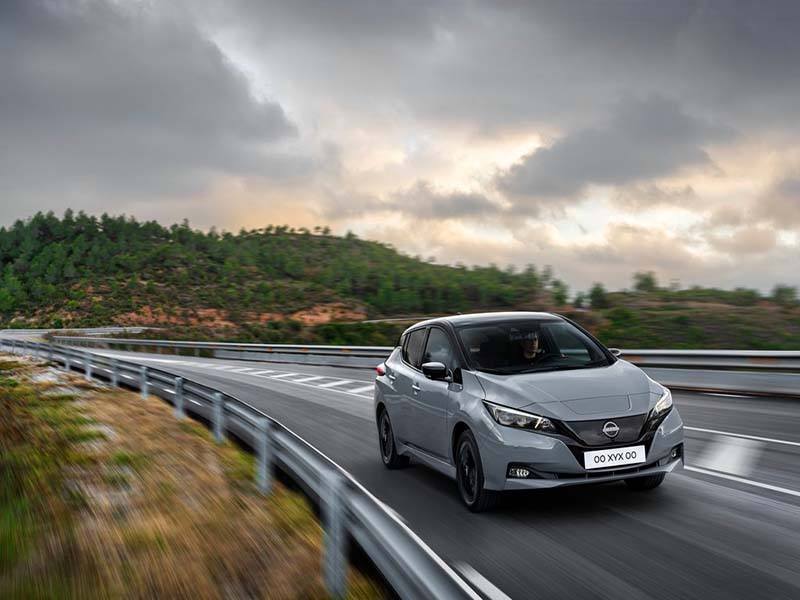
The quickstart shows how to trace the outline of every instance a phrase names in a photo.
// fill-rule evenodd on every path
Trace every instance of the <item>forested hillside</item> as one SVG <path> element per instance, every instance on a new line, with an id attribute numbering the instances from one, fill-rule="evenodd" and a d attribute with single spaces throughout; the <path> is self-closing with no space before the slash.
<path id="1" fill-rule="evenodd" d="M 800 349 L 800 308 L 795 287 L 779 285 L 766 297 L 756 290 L 662 287 L 651 273 L 635 273 L 630 290 L 608 292 L 599 282 L 586 292 L 574 294 L 546 268 L 530 266 L 521 271 L 496 267 L 455 267 L 438 265 L 399 253 L 389 246 L 348 235 L 336 238 L 324 227 L 312 231 L 276 226 L 236 233 L 193 230 L 186 222 L 168 227 L 127 217 L 93 216 L 67 211 L 62 218 L 43 213 L 0 230 L 0 324 L 4 327 L 54 326 L 145 325 L 161 328 L 144 335 L 190 339 L 355 344 L 392 344 L 408 322 L 367 322 L 378 319 L 503 309 L 557 310 L 581 322 L 610 345 L 626 347 L 697 347 Z"/>
<path id="2" fill-rule="evenodd" d="M 13 320 L 46 325 L 82 326 L 106 323 L 179 323 L 210 319 L 236 323 L 272 321 L 308 310 L 307 319 L 327 320 L 326 313 L 341 314 L 348 320 L 399 314 L 448 312 L 479 308 L 532 307 L 542 302 L 546 288 L 559 292 L 563 286 L 546 271 L 540 274 L 533 266 L 521 273 L 495 268 L 457 268 L 426 263 L 400 254 L 386 245 L 361 240 L 352 235 L 342 238 L 329 235 L 327 229 L 318 228 L 313 232 L 276 227 L 232 233 L 204 232 L 191 229 L 187 222 L 167 228 L 155 222 L 141 222 L 125 217 L 97 217 L 67 212 L 63 218 L 42 214 L 0 230 L 0 262 L 3 274 L 0 289 L 0 314 L 6 323 Z"/>

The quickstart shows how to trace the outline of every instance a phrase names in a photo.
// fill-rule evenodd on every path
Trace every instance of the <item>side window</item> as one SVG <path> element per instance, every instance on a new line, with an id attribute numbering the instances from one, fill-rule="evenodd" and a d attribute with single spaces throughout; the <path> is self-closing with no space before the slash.
<path id="1" fill-rule="evenodd" d="M 406 342 L 403 348 L 403 360 L 414 367 L 419 367 L 427 330 L 424 328 L 410 332 L 406 337 Z"/>
<path id="2" fill-rule="evenodd" d="M 449 338 L 443 330 L 437 327 L 433 327 L 430 332 L 423 357 L 422 364 L 429 362 L 442 362 L 447 368 L 452 369 L 454 360 L 454 355 L 452 346 Z"/>

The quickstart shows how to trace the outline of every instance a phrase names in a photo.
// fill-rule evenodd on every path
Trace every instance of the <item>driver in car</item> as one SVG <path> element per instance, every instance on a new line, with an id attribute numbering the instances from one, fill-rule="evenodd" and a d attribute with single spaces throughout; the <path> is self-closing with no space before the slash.
<path id="1" fill-rule="evenodd" d="M 544 350 L 540 344 L 539 331 L 532 331 L 526 333 L 522 336 L 520 341 L 521 359 L 522 363 L 536 364 L 545 354 Z"/>

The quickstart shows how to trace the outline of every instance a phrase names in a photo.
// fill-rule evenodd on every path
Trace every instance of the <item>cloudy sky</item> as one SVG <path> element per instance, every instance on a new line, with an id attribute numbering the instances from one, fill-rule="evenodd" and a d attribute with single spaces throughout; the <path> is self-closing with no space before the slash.
<path id="1" fill-rule="evenodd" d="M 515 1 L 473 0 L 1 0 L 0 9 L 0 224 L 43 210 L 105 212 L 230 229 L 277 223 L 298 226 L 330 225 L 336 234 L 350 231 L 444 263 L 549 265 L 576 290 L 598 280 L 624 288 L 635 270 L 655 270 L 663 281 L 768 288 L 777 282 L 800 283 L 800 2 L 655 0 Z"/>

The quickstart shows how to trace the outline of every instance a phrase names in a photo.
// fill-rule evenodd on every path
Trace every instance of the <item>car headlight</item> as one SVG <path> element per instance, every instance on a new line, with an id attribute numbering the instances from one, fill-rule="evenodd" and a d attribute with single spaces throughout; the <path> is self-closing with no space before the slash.
<path id="1" fill-rule="evenodd" d="M 504 426 L 543 432 L 555 433 L 556 429 L 552 421 L 545 417 L 498 405 L 484 401 L 485 406 L 492 417 L 497 423 Z"/>
<path id="2" fill-rule="evenodd" d="M 669 389 L 664 388 L 664 392 L 651 411 L 651 418 L 657 418 L 667 413 L 673 407 L 673 402 L 671 393 Z"/>

